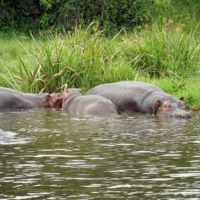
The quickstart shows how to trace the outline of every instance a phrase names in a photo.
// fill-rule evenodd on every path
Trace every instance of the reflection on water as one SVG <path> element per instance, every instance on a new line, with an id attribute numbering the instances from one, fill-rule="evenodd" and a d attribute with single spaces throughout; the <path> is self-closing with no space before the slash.
<path id="1" fill-rule="evenodd" d="M 110 117 L 71 115 L 65 114 L 60 110 L 48 109 L 50 110 L 6 111 L 0 114 L 0 128 L 7 134 L 0 137 L 0 199 L 111 199 L 199 199 L 200 193 L 200 155 L 199 151 L 200 139 L 200 125 L 197 119 L 193 121 L 188 121 L 181 119 L 159 118 L 154 116 L 137 114 L 128 115 L 124 114 Z"/>

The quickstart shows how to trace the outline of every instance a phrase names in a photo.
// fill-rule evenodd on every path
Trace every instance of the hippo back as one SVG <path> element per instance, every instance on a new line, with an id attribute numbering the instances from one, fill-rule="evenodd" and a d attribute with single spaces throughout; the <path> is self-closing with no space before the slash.
<path id="1" fill-rule="evenodd" d="M 65 101 L 64 105 L 63 110 L 68 113 L 78 113 L 93 114 L 97 115 L 110 114 L 117 114 L 116 106 L 109 100 L 101 96 L 97 95 L 92 95 L 84 96 L 81 94 L 75 93 L 73 94 L 69 94 L 69 98 Z"/>
<path id="2" fill-rule="evenodd" d="M 156 91 L 161 92 L 163 92 L 163 90 L 156 86 L 148 83 L 143 82 L 131 81 L 120 81 L 122 82 L 111 83 L 100 85 L 93 88 L 84 94 L 85 95 L 100 95 L 108 99 L 114 103 L 117 107 L 118 112 L 119 111 L 126 112 L 146 112 L 142 110 L 142 105 L 144 100 L 152 93 Z"/>
<path id="3" fill-rule="evenodd" d="M 50 107 L 49 102 L 49 101 L 47 98 L 48 94 L 40 94 L 24 93 L 8 88 L 6 88 L 0 87 L 0 109 L 27 109 L 39 107 Z"/>

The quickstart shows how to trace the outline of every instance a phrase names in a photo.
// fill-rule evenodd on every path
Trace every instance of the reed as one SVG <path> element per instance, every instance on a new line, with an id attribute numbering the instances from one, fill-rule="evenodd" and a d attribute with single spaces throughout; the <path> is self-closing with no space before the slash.
<path id="1" fill-rule="evenodd" d="M 127 57 L 129 57 L 134 66 L 146 73 L 151 78 L 157 78 L 169 76 L 172 74 L 178 77 L 187 78 L 195 75 L 200 69 L 199 61 L 200 59 L 199 55 L 200 49 L 200 41 L 194 38 L 195 33 L 196 29 L 188 34 L 179 27 L 173 25 L 173 20 L 170 20 L 166 23 L 160 25 L 155 22 L 151 27 L 145 26 L 140 31 L 139 29 L 132 34 L 126 34 L 122 36 L 122 40 L 123 50 Z"/>
<path id="2" fill-rule="evenodd" d="M 31 45 L 28 46 L 19 41 L 18 41 L 23 49 L 23 53 L 17 53 L 18 57 L 18 62 L 14 69 L 8 66 L 6 72 L 1 72 L 2 83 L 1 84 L 7 87 L 11 87 L 24 92 L 32 92 L 36 93 L 43 92 L 60 92 L 67 85 L 70 87 L 80 87 L 88 89 L 97 84 L 127 79 L 131 79 L 135 75 L 137 70 L 133 70 L 130 64 L 124 56 L 124 54 L 121 50 L 119 34 L 112 38 L 106 38 L 102 33 L 102 31 L 96 31 L 96 32 L 90 29 L 97 24 L 93 21 L 87 29 L 75 28 L 74 32 L 70 33 L 70 32 L 63 34 L 52 34 L 44 37 L 38 40 L 32 36 L 32 40 Z"/>

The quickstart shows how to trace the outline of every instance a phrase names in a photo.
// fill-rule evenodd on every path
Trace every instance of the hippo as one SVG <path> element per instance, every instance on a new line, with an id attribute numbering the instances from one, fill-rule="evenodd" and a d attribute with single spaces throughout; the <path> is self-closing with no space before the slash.
<path id="1" fill-rule="evenodd" d="M 117 111 L 115 105 L 109 100 L 101 96 L 97 95 L 83 96 L 81 93 L 81 89 L 71 88 L 73 89 L 69 89 L 64 93 L 63 100 L 63 108 L 64 112 L 69 113 L 80 113 L 97 115 L 112 114 L 117 114 Z"/>
<path id="2" fill-rule="evenodd" d="M 0 87 L 0 109 L 22 109 L 41 108 L 45 108 L 54 107 L 55 101 L 52 96 L 51 96 L 47 93 L 40 94 L 24 93 L 8 88 Z"/>
<path id="3" fill-rule="evenodd" d="M 62 108 L 62 104 L 63 96 L 59 93 L 51 93 L 50 95 L 53 99 L 54 104 L 54 108 Z"/>
<path id="4" fill-rule="evenodd" d="M 99 95 L 104 97 L 108 99 L 116 105 L 118 112 L 133 112 L 146 113 L 155 115 L 159 116 L 163 115 L 172 117 L 181 118 L 185 118 L 190 119 L 195 117 L 194 113 L 185 110 L 184 102 L 184 98 L 182 97 L 179 99 L 165 92 L 161 89 L 155 85 L 144 82 L 134 81 L 120 81 L 122 82 L 117 82 L 105 84 L 100 85 L 93 88 L 85 93 L 84 96 L 95 95 Z"/>

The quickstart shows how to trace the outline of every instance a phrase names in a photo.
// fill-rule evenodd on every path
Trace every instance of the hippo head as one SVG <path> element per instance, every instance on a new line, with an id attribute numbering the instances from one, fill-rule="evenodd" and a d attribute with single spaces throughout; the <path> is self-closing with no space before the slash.
<path id="1" fill-rule="evenodd" d="M 69 93 L 70 95 L 73 91 L 73 93 L 77 93 L 80 92 L 81 94 L 81 89 L 77 89 L 73 88 L 71 89 L 67 89 L 64 93 L 62 103 L 62 109 L 64 106 L 65 102 L 69 97 Z"/>
<path id="2" fill-rule="evenodd" d="M 59 93 L 51 93 L 50 95 L 52 98 L 54 106 L 52 107 L 57 108 L 62 108 L 62 102 L 63 98 L 61 94 Z"/>
<path id="3" fill-rule="evenodd" d="M 49 108 L 50 106 L 50 108 L 55 106 L 54 105 L 53 97 L 48 94 L 42 94 L 45 96 L 43 100 L 43 106 L 41 107 L 45 107 Z"/>
<path id="4" fill-rule="evenodd" d="M 160 116 L 168 116 L 178 118 L 182 118 L 191 119 L 195 118 L 195 116 L 193 112 L 190 112 L 186 111 L 184 104 L 184 99 L 182 96 L 178 101 L 178 99 L 174 101 L 171 100 L 167 100 L 167 99 L 163 101 L 157 100 L 157 108 L 158 106 L 157 115 Z"/>

